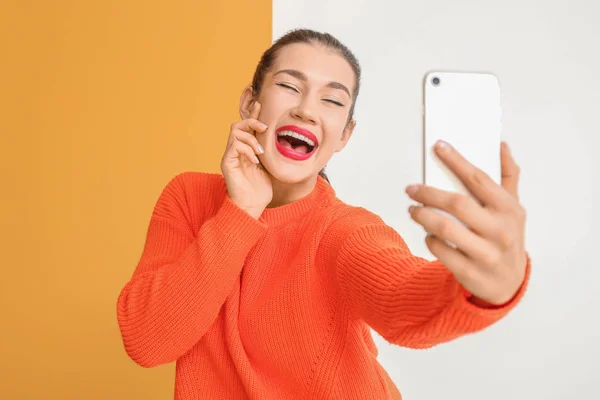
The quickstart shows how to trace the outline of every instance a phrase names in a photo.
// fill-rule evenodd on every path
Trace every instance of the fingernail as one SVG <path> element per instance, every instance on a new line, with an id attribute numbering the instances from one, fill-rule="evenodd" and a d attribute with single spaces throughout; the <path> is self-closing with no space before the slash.
<path id="1" fill-rule="evenodd" d="M 414 195 L 416 193 L 418 189 L 418 185 L 410 185 L 406 188 L 406 192 L 410 195 Z"/>
<path id="2" fill-rule="evenodd" d="M 256 164 L 260 164 L 260 159 L 259 161 L 258 157 L 254 156 L 255 165 Z"/>
<path id="3" fill-rule="evenodd" d="M 265 124 L 259 121 L 259 126 L 263 129 L 267 129 L 268 126 Z"/>
<path id="4" fill-rule="evenodd" d="M 416 208 L 415 206 L 410 206 L 408 210 L 410 214 L 411 212 L 411 215 Z"/>
<path id="5" fill-rule="evenodd" d="M 263 147 L 259 144 L 257 144 L 257 150 L 259 154 L 263 154 L 264 152 L 264 151 Z"/>
<path id="6" fill-rule="evenodd" d="M 450 149 L 451 147 L 447 142 L 440 140 L 436 143 L 437 148 L 442 151 L 445 151 Z"/>

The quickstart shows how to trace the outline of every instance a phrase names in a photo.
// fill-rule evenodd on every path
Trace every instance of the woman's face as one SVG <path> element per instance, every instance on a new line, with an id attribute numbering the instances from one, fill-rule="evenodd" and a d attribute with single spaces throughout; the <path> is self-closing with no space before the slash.
<path id="1" fill-rule="evenodd" d="M 353 101 L 352 96 L 355 86 L 355 75 L 349 63 L 341 56 L 321 46 L 305 44 L 292 44 L 281 49 L 271 69 L 266 75 L 258 99 L 261 109 L 259 120 L 268 125 L 267 131 L 257 135 L 257 139 L 266 152 L 259 156 L 262 164 L 275 179 L 284 183 L 300 183 L 315 177 L 328 162 L 334 153 L 343 149 L 352 134 L 354 122 L 348 123 L 349 112 Z M 243 118 L 248 118 L 252 103 L 249 89 L 243 93 L 240 110 Z"/>

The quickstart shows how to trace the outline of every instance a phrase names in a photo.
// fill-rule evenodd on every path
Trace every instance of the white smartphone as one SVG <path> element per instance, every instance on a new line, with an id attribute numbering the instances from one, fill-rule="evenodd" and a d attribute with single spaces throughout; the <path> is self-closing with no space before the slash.
<path id="1" fill-rule="evenodd" d="M 423 109 L 424 113 L 423 123 L 424 135 L 424 183 L 429 186 L 433 186 L 443 190 L 456 192 L 472 196 L 462 183 L 441 161 L 435 154 L 433 147 L 438 140 L 446 141 L 464 156 L 468 161 L 484 171 L 497 183 L 501 182 L 500 148 L 501 144 L 501 122 L 502 114 L 500 86 L 497 77 L 490 73 L 432 71 L 426 74 L 424 81 Z"/>

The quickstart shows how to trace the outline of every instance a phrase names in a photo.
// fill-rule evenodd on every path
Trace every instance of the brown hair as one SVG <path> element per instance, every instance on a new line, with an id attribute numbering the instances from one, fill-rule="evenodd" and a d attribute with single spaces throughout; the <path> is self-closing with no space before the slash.
<path id="1" fill-rule="evenodd" d="M 352 119 L 359 91 L 361 74 L 361 69 L 358 61 L 354 54 L 343 44 L 337 39 L 328 33 L 323 33 L 307 29 L 296 29 L 289 32 L 280 38 L 268 49 L 263 54 L 256 68 L 252 82 L 252 88 L 255 94 L 260 93 L 264 80 L 265 76 L 272 66 L 280 50 L 288 45 L 300 43 L 316 45 L 320 45 L 328 49 L 336 52 L 346 60 L 352 68 L 355 74 L 355 87 L 353 95 L 353 99 L 348 118 L 348 124 Z M 324 167 L 318 174 L 329 182 Z"/>

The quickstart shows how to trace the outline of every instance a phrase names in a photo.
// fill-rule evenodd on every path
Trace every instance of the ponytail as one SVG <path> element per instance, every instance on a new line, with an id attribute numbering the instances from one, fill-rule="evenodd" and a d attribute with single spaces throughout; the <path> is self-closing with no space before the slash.
<path id="1" fill-rule="evenodd" d="M 325 168 L 323 168 L 319 173 L 318 175 L 322 177 L 325 180 L 331 185 L 331 182 L 330 182 L 328 177 L 325 171 Z"/>

